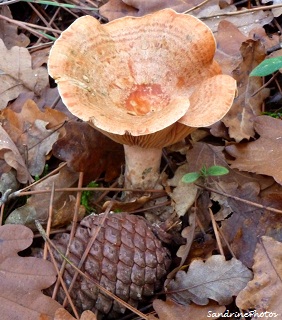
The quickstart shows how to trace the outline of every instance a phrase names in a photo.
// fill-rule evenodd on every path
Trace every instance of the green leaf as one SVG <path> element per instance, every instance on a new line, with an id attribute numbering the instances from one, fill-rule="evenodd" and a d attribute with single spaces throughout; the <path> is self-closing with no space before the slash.
<path id="1" fill-rule="evenodd" d="M 282 68 L 282 56 L 277 57 L 268 59 L 267 59 L 262 62 L 255 68 L 253 70 L 250 74 L 250 76 L 266 76 L 271 74 Z"/>
<path id="2" fill-rule="evenodd" d="M 215 176 L 224 175 L 229 173 L 229 170 L 226 168 L 222 166 L 212 166 L 207 169 L 207 176 Z"/>
<path id="3" fill-rule="evenodd" d="M 191 183 L 197 180 L 201 175 L 200 173 L 196 172 L 190 172 L 192 173 L 188 173 L 183 176 L 181 180 L 182 182 L 187 183 Z"/>

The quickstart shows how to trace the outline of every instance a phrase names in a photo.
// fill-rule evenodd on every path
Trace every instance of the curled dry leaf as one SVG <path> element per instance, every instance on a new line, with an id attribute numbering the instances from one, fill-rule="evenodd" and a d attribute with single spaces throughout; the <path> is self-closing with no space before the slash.
<path id="1" fill-rule="evenodd" d="M 39 194 L 35 194 L 28 198 L 26 204 L 14 210 L 8 217 L 4 223 L 17 224 L 22 224 L 34 229 L 36 229 L 34 222 L 37 219 L 43 224 L 47 222 L 50 202 L 50 193 Z M 55 192 L 52 206 L 53 210 L 53 218 L 52 222 L 54 227 L 55 226 L 66 224 L 72 221 L 75 204 L 75 199 L 66 192 Z M 78 174 L 69 170 L 66 166 L 56 174 L 47 178 L 36 185 L 32 189 L 33 191 L 40 190 L 50 190 L 53 184 L 55 188 L 64 188 L 71 187 L 78 180 Z M 82 219 L 85 212 L 82 209 L 79 213 L 79 220 Z"/>
<path id="2" fill-rule="evenodd" d="M 3 159 L 7 165 L 7 166 L 4 165 L 0 167 L 5 166 L 5 171 L 9 171 L 9 167 L 15 169 L 17 173 L 17 180 L 21 183 L 27 183 L 28 181 L 32 182 L 32 177 L 31 177 L 24 161 L 19 151 L 14 143 L 8 134 L 2 126 L 0 124 L 0 159 Z"/>
<path id="3" fill-rule="evenodd" d="M 58 138 L 61 131 L 62 133 L 64 129 L 58 130 L 67 118 L 63 113 L 49 108 L 46 108 L 43 113 L 38 107 L 34 101 L 28 99 L 21 107 L 21 112 L 15 112 L 9 108 L 5 108 L 1 113 L 3 127 L 7 132 L 16 145 L 21 155 L 23 155 L 27 157 L 28 168 L 29 172 L 32 176 L 41 175 L 44 169 L 46 157 L 50 152 L 54 143 Z"/>
<path id="4" fill-rule="evenodd" d="M 198 189 L 198 188 L 194 183 L 188 184 L 181 181 L 183 175 L 187 173 L 189 169 L 187 164 L 184 164 L 177 169 L 173 178 L 167 181 L 169 186 L 174 186 L 177 188 L 174 188 L 173 192 L 169 194 L 171 198 L 173 201 L 172 205 L 173 205 L 178 216 L 183 216 L 191 206 L 192 206 L 195 201 L 197 195 Z"/>
<path id="5" fill-rule="evenodd" d="M 282 163 L 281 159 L 282 149 L 282 136 L 281 132 L 282 128 L 282 121 L 268 116 L 260 116 L 255 118 L 254 125 L 254 129 L 260 136 L 257 140 L 252 142 L 233 145 L 226 147 L 227 152 L 232 156 L 235 157 L 235 161 L 230 161 L 232 168 L 236 168 L 243 171 L 248 171 L 271 176 L 280 184 L 282 184 Z"/>
<path id="6" fill-rule="evenodd" d="M 85 178 L 91 181 L 97 179 L 105 171 L 105 180 L 110 181 L 119 176 L 121 167 L 124 162 L 124 153 L 121 145 L 113 141 L 86 123 L 72 121 L 65 124 L 66 135 L 57 141 L 53 146 L 53 154 L 61 160 L 66 161 L 71 169 L 77 172 L 85 172 Z"/>
<path id="7" fill-rule="evenodd" d="M 178 304 L 172 300 L 164 301 L 157 299 L 153 301 L 153 306 L 158 314 L 160 320 L 173 320 L 171 319 L 184 320 L 196 319 L 199 320 L 206 320 L 207 318 L 212 319 L 218 319 L 220 316 L 212 316 L 212 314 L 219 314 L 225 312 L 225 307 L 221 306 L 214 302 L 209 302 L 209 304 L 205 306 L 199 306 L 195 304 L 191 303 L 191 304 L 185 306 Z"/>
<path id="8" fill-rule="evenodd" d="M 31 57 L 27 49 L 25 48 L 15 46 L 8 50 L 2 40 L 0 38 L 0 54 L 1 52 L 0 68 L 1 72 L 0 77 L 1 90 L 0 91 L 0 110 L 7 106 L 8 102 L 18 97 L 21 92 L 31 91 L 39 95 L 42 90 L 48 85 L 48 76 L 46 68 L 41 67 L 36 69 L 32 69 L 31 61 Z"/>
<path id="9" fill-rule="evenodd" d="M 254 272 L 254 279 L 248 283 L 248 284 L 238 295 L 236 301 L 237 306 L 242 309 L 255 309 L 257 313 L 266 312 L 266 311 L 274 313 L 281 317 L 282 313 L 281 294 L 282 296 L 282 266 L 281 262 L 282 258 L 282 243 L 277 241 L 270 237 L 263 236 L 257 245 L 254 260 L 253 270 Z M 260 319 L 269 319 L 270 317 L 266 316 L 264 317 L 260 317 Z"/>
<path id="10" fill-rule="evenodd" d="M 55 270 L 50 262 L 40 259 L 32 257 L 21 257 L 16 253 L 30 246 L 33 240 L 33 234 L 31 230 L 23 226 L 4 225 L 0 227 L 0 284 L 1 290 L 0 294 L 1 314 L 1 320 L 21 319 L 22 320 L 38 320 L 40 316 L 47 320 L 52 320 L 57 309 L 61 307 L 59 303 L 49 297 L 45 296 L 41 291 L 53 284 L 56 279 L 56 274 Z"/>
<path id="11" fill-rule="evenodd" d="M 232 299 L 232 296 L 236 296 L 246 285 L 248 281 L 252 279 L 252 272 L 239 261 L 233 258 L 227 262 L 222 255 L 213 255 L 205 261 L 197 260 L 192 261 L 187 272 L 180 270 L 176 275 L 174 280 L 170 281 L 166 287 L 168 292 L 173 291 L 174 293 L 168 293 L 168 297 L 182 304 L 187 304 L 191 301 L 200 305 L 207 305 L 210 299 L 217 301 L 219 304 L 224 305 L 231 303 Z"/>
<path id="12" fill-rule="evenodd" d="M 225 126 L 229 128 L 229 133 L 230 137 L 235 139 L 238 142 L 244 139 L 249 139 L 255 135 L 255 132 L 253 126 L 253 118 L 256 116 L 261 114 L 261 108 L 263 101 L 269 96 L 269 89 L 265 88 L 261 89 L 264 80 L 260 77 L 249 77 L 250 72 L 261 62 L 265 59 L 265 49 L 259 41 L 247 40 L 242 44 L 241 51 L 243 61 L 233 73 L 233 77 L 237 80 L 238 90 L 238 96 L 234 101 L 233 105 L 225 117 L 221 120 Z M 260 89 L 259 93 L 252 95 Z"/>

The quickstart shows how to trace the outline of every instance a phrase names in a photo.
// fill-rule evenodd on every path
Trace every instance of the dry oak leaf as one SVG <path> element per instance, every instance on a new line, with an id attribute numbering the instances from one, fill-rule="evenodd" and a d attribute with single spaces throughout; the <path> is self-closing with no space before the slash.
<path id="1" fill-rule="evenodd" d="M 199 0 L 165 0 L 153 0 L 149 1 L 135 0 L 109 0 L 107 3 L 100 7 L 99 11 L 101 15 L 105 16 L 109 21 L 126 16 L 135 16 L 139 17 L 160 10 L 167 8 L 173 9 L 177 12 L 183 12 L 197 5 L 202 2 Z"/>
<path id="2" fill-rule="evenodd" d="M 155 310 L 158 314 L 160 320 L 170 320 L 174 319 L 181 320 L 206 320 L 207 318 L 212 319 L 218 319 L 220 316 L 212 316 L 212 314 L 219 314 L 225 312 L 225 306 L 220 306 L 214 302 L 210 302 L 207 306 L 199 306 L 192 303 L 188 305 L 183 306 L 183 305 L 178 304 L 172 300 L 168 300 L 164 301 L 157 299 L 153 301 L 153 306 Z"/>
<path id="3" fill-rule="evenodd" d="M 46 68 L 41 67 L 36 69 L 32 69 L 31 58 L 29 51 L 25 48 L 15 46 L 8 50 L 2 40 L 0 38 L 0 52 L 1 56 L 0 65 L 0 110 L 7 106 L 8 102 L 18 97 L 21 92 L 31 91 L 39 95 L 42 90 L 48 85 L 48 74 Z"/>
<path id="4" fill-rule="evenodd" d="M 254 117 L 260 115 L 263 101 L 269 96 L 269 91 L 266 87 L 253 96 L 254 93 L 261 89 L 264 80 L 260 77 L 249 77 L 250 72 L 261 62 L 265 59 L 265 50 L 260 41 L 247 40 L 242 44 L 241 53 L 243 60 L 241 64 L 234 70 L 232 75 L 237 82 L 238 90 L 238 97 L 235 99 L 231 108 L 225 117 L 221 120 L 229 130 L 229 136 L 238 142 L 244 139 L 249 139 L 255 135 L 255 132 L 253 126 L 253 121 Z"/>
<path id="5" fill-rule="evenodd" d="M 49 155 L 53 145 L 58 139 L 60 132 L 64 132 L 64 128 L 58 129 L 67 119 L 66 115 L 61 112 L 48 108 L 46 108 L 43 113 L 38 107 L 34 101 L 28 99 L 22 106 L 20 113 L 14 111 L 7 107 L 1 112 L 2 124 L 5 129 L 16 145 L 19 151 L 23 155 L 27 155 L 27 163 L 29 172 L 33 176 L 42 174 L 45 164 L 47 155 Z"/>
<path id="6" fill-rule="evenodd" d="M 36 231 L 34 220 L 38 220 L 43 224 L 47 223 L 50 200 L 50 193 L 37 193 L 28 198 L 26 204 L 12 211 L 4 223 L 9 224 L 22 224 Z M 75 198 L 66 192 L 55 192 L 52 204 L 53 211 L 52 226 L 65 225 L 72 221 L 75 208 Z M 33 191 L 50 190 L 53 184 L 55 188 L 65 188 L 72 187 L 78 178 L 78 173 L 72 172 L 65 165 L 58 173 L 47 178 L 35 185 L 32 189 Z M 78 215 L 80 221 L 86 213 L 82 210 L 83 206 L 81 206 Z"/>
<path id="7" fill-rule="evenodd" d="M 169 282 L 166 287 L 169 298 L 181 304 L 187 305 L 191 301 L 199 305 L 207 305 L 210 299 L 217 301 L 221 305 L 225 305 L 232 302 L 232 297 L 237 295 L 246 285 L 252 278 L 252 272 L 238 260 L 234 258 L 228 261 L 221 255 L 213 255 L 205 261 L 199 260 L 195 260 L 191 263 L 187 272 L 181 270 L 177 272 L 175 279 Z M 175 293 L 168 293 L 172 291 Z"/>
<path id="8" fill-rule="evenodd" d="M 280 184 L 282 184 L 282 121 L 268 116 L 260 116 L 255 118 L 254 125 L 254 129 L 260 136 L 256 141 L 227 146 L 226 151 L 236 159 L 230 162 L 232 168 L 236 168 L 243 171 L 247 171 L 271 176 Z"/>
<path id="9" fill-rule="evenodd" d="M 67 310 L 63 308 L 58 308 L 55 314 L 54 320 L 76 320 Z M 82 313 L 80 318 L 78 319 L 81 320 L 97 320 L 97 318 L 95 314 L 89 310 L 87 310 Z"/>
<path id="10" fill-rule="evenodd" d="M 28 37 L 23 33 L 19 33 L 18 30 L 18 26 L 3 19 L 0 19 L 0 37 L 3 41 L 8 49 L 12 48 L 13 46 L 26 47 L 29 45 L 30 41 Z M 0 9 L 0 15 L 4 16 L 10 19 L 13 19 L 10 9 L 8 6 L 1 6 Z"/>
<path id="11" fill-rule="evenodd" d="M 110 181 L 119 176 L 121 167 L 124 162 L 124 155 L 123 146 L 113 141 L 95 129 L 85 122 L 80 122 L 70 121 L 65 125 L 66 135 L 57 141 L 53 146 L 53 152 L 54 156 L 68 163 L 69 168 L 77 172 L 84 172 L 86 182 L 97 179 L 105 171 L 105 180 Z"/>
<path id="12" fill-rule="evenodd" d="M 62 306 L 51 298 L 44 295 L 41 291 L 53 284 L 56 279 L 56 273 L 51 262 L 32 257 L 21 257 L 16 253 L 25 249 L 30 246 L 33 240 L 33 234 L 31 230 L 23 226 L 8 225 L 0 226 L 0 284 L 1 290 L 0 294 L 1 316 L 1 320 L 21 319 L 22 320 L 37 320 L 44 316 L 44 319 L 49 320 L 54 319 L 55 311 Z"/>
<path id="13" fill-rule="evenodd" d="M 174 186 L 175 188 L 174 189 L 169 195 L 173 201 L 172 204 L 178 216 L 183 216 L 194 203 L 198 192 L 198 187 L 194 184 L 193 183 L 189 184 L 182 182 L 181 180 L 184 174 L 188 173 L 188 164 L 184 164 L 177 169 L 172 179 L 168 180 L 168 185 L 170 186 Z"/>
<path id="14" fill-rule="evenodd" d="M 282 266 L 281 262 L 282 258 L 282 243 L 277 241 L 270 237 L 263 236 L 258 243 L 255 252 L 253 269 L 254 277 L 238 295 L 236 299 L 236 303 L 238 307 L 245 310 L 248 309 L 255 309 L 257 313 L 268 312 L 274 313 L 278 315 L 278 319 L 282 317 L 282 306 L 281 302 L 282 290 Z M 264 316 L 259 319 L 270 319 L 270 316 Z"/>
<path id="15" fill-rule="evenodd" d="M 252 202 L 260 205 L 264 205 L 274 207 L 274 205 L 281 208 L 281 197 L 269 198 L 269 196 L 265 199 L 260 194 L 260 186 L 254 182 L 252 183 L 247 183 L 241 186 L 230 183 L 222 183 L 218 184 L 217 189 L 223 191 L 231 196 L 235 196 L 240 199 L 249 201 L 249 204 L 237 200 L 230 197 L 226 198 L 225 206 L 230 208 L 232 214 L 229 218 L 222 221 L 221 230 L 235 255 L 240 261 L 250 268 L 252 267 L 254 254 L 258 239 L 265 235 L 273 237 L 277 240 L 282 241 L 281 227 L 282 228 L 281 214 L 265 210 L 251 205 Z"/>
<path id="16" fill-rule="evenodd" d="M 25 162 L 16 146 L 8 134 L 2 126 L 1 124 L 0 127 L 0 159 L 4 159 L 2 160 L 5 161 L 5 165 L 3 164 L 0 166 L 3 168 L 5 167 L 5 172 L 9 171 L 10 168 L 14 168 L 16 170 L 17 174 L 17 179 L 19 182 L 24 184 L 32 181 L 32 177 L 30 175 L 27 167 L 26 166 Z"/>

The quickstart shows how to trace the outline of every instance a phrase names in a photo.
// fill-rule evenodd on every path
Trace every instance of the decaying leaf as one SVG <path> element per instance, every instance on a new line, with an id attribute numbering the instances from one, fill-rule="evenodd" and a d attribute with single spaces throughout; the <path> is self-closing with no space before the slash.
<path id="1" fill-rule="evenodd" d="M 174 190 L 173 191 L 170 195 L 170 196 L 173 201 L 172 205 L 173 205 L 178 216 L 183 216 L 187 211 L 193 204 L 195 201 L 198 189 L 198 187 L 194 184 L 188 184 L 181 181 L 183 175 L 187 173 L 189 169 L 187 164 L 180 166 L 176 171 L 174 176 L 172 179 L 168 180 L 168 185 L 171 186 L 175 186 Z"/>
<path id="2" fill-rule="evenodd" d="M 260 237 L 266 235 L 271 236 L 280 241 L 282 241 L 281 227 L 281 214 L 268 211 L 251 205 L 252 202 L 260 205 L 264 204 L 273 207 L 274 201 L 273 197 L 268 203 L 263 201 L 259 195 L 260 191 L 260 186 L 254 182 L 252 183 L 247 183 L 241 186 L 225 183 L 221 183 L 218 185 L 218 189 L 244 200 L 249 201 L 249 204 L 228 197 L 224 205 L 229 207 L 233 213 L 229 218 L 222 221 L 222 225 L 221 229 L 233 251 L 236 257 L 246 265 L 251 268 L 253 263 L 253 257 L 257 242 Z M 281 205 L 281 197 L 276 200 L 278 209 Z"/>
<path id="3" fill-rule="evenodd" d="M 0 110 L 6 107 L 8 102 L 16 98 L 22 92 L 30 91 L 35 92 L 38 96 L 42 90 L 48 85 L 48 74 L 46 68 L 40 67 L 42 68 L 32 69 L 31 64 L 31 58 L 29 53 L 27 49 L 25 48 L 15 46 L 8 50 L 2 40 L 0 38 L 0 50 L 1 54 L 0 67 L 1 72 L 0 77 L 1 90 L 0 91 Z"/>
<path id="4" fill-rule="evenodd" d="M 242 57 L 240 52 L 240 48 L 243 42 L 247 40 L 246 36 L 242 34 L 236 26 L 230 22 L 222 19 L 218 26 L 218 31 L 216 35 L 217 47 L 216 53 L 215 57 L 221 67 L 224 74 L 232 75 L 233 70 L 235 70 L 242 61 Z"/>
<path id="5" fill-rule="evenodd" d="M 18 33 L 18 26 L 3 19 L 0 19 L 0 37 L 3 41 L 8 50 L 9 49 L 10 49 L 14 46 L 23 47 L 27 47 L 30 42 L 29 38 L 23 33 Z M 7 6 L 1 6 L 0 9 L 0 13 L 1 15 L 9 18 L 12 19 L 10 8 L 6 5 Z"/>
<path id="6" fill-rule="evenodd" d="M 153 301 L 153 306 L 159 316 L 160 320 L 170 320 L 174 319 L 181 320 L 188 320 L 193 319 L 202 320 L 206 320 L 207 318 L 212 319 L 218 319 L 220 316 L 213 316 L 213 314 L 219 314 L 225 312 L 225 307 L 219 305 L 214 302 L 209 302 L 209 304 L 205 306 L 199 306 L 193 303 L 184 306 L 176 303 L 175 301 L 171 300 L 162 301 L 162 300 L 157 299 Z"/>
<path id="7" fill-rule="evenodd" d="M 261 136 L 257 140 L 252 142 L 233 145 L 226 147 L 227 152 L 237 159 L 231 161 L 231 167 L 246 171 L 272 176 L 278 183 L 282 184 L 282 136 L 281 132 L 282 128 L 282 121 L 268 116 L 260 116 L 255 118 L 254 127 L 255 131 Z"/>
<path id="8" fill-rule="evenodd" d="M 0 159 L 3 159 L 8 166 L 15 169 L 17 173 L 17 178 L 20 183 L 27 183 L 28 181 L 32 182 L 32 179 L 26 166 L 25 162 L 22 157 L 16 146 L 10 137 L 1 125 L 0 126 Z"/>
<path id="9" fill-rule="evenodd" d="M 9 108 L 5 108 L 1 113 L 2 120 L 2 124 L 5 129 L 16 145 L 21 155 L 25 155 L 29 172 L 32 176 L 41 175 L 44 169 L 46 157 L 50 152 L 54 143 L 58 138 L 63 129 L 58 130 L 67 118 L 64 114 L 58 111 L 47 108 L 43 113 L 32 100 L 27 100 L 21 107 L 20 112 L 15 112 Z"/>
<path id="10" fill-rule="evenodd" d="M 57 309 L 61 307 L 59 303 L 49 297 L 45 296 L 41 291 L 53 284 L 56 279 L 56 274 L 55 270 L 50 262 L 40 259 L 32 257 L 20 257 L 16 253 L 30 246 L 33 240 L 33 234 L 31 230 L 23 226 L 4 225 L 0 227 L 0 282 L 1 290 L 0 294 L 1 314 L 1 320 L 21 319 L 22 320 L 38 320 L 40 316 L 47 320 L 52 320 Z"/>
<path id="11" fill-rule="evenodd" d="M 77 172 L 84 172 L 86 180 L 90 179 L 89 181 L 97 179 L 104 172 L 106 172 L 105 177 L 105 181 L 110 181 L 119 176 L 121 167 L 124 162 L 124 154 L 122 145 L 114 142 L 86 123 L 72 121 L 65 124 L 66 135 L 55 143 L 53 146 L 53 152 L 55 156 L 61 160 L 66 161 L 71 169 Z"/>
<path id="12" fill-rule="evenodd" d="M 55 316 L 54 320 L 77 320 L 73 316 L 68 313 L 68 311 L 63 308 L 60 308 L 56 310 Z M 97 320 L 97 318 L 95 314 L 89 310 L 82 312 L 81 316 L 79 320 Z"/>
<path id="13" fill-rule="evenodd" d="M 254 117 L 261 114 L 261 107 L 263 102 L 269 94 L 269 89 L 265 88 L 256 93 L 261 87 L 263 85 L 262 78 L 258 77 L 249 77 L 250 72 L 265 58 L 265 49 L 259 41 L 247 40 L 242 44 L 241 51 L 243 61 L 233 73 L 233 77 L 237 80 L 238 92 L 238 96 L 234 101 L 232 108 L 222 120 L 225 126 L 229 128 L 229 133 L 230 137 L 235 139 L 238 142 L 244 139 L 249 139 L 255 135 L 255 132 L 253 126 Z"/>
<path id="14" fill-rule="evenodd" d="M 254 260 L 253 270 L 254 272 L 254 277 L 242 291 L 238 295 L 236 301 L 237 306 L 242 309 L 255 309 L 256 313 L 271 312 L 276 315 L 275 318 L 279 319 L 282 314 L 282 306 L 281 302 L 282 288 L 282 266 L 281 262 L 282 258 L 282 243 L 277 241 L 270 237 L 263 236 L 257 245 Z M 260 319 L 267 319 L 271 318 L 265 315 L 264 317 L 260 317 Z"/>
<path id="15" fill-rule="evenodd" d="M 219 304 L 224 305 L 231 303 L 232 299 L 232 296 L 236 296 L 246 285 L 248 281 L 252 279 L 252 272 L 239 261 L 233 258 L 227 262 L 222 255 L 213 255 L 205 261 L 199 260 L 192 261 L 187 272 L 180 270 L 176 275 L 174 280 L 170 281 L 166 287 L 168 292 L 173 291 L 173 293 L 168 293 L 168 297 L 181 304 L 185 305 L 192 301 L 197 304 L 202 305 L 207 305 L 210 299 L 217 301 Z"/>
<path id="16" fill-rule="evenodd" d="M 28 198 L 26 204 L 14 210 L 8 217 L 5 222 L 7 224 L 22 224 L 36 230 L 34 221 L 37 219 L 43 224 L 47 222 L 48 216 L 48 210 L 50 203 L 50 193 L 39 194 L 39 193 Z M 68 192 L 54 192 L 54 199 L 52 204 L 53 212 L 53 226 L 60 226 L 68 223 L 72 220 L 74 212 L 75 202 L 74 198 Z M 55 188 L 64 188 L 71 187 L 78 180 L 78 174 L 64 167 L 60 171 L 59 173 L 49 177 L 39 183 L 32 188 L 32 190 L 51 190 L 53 183 Z M 79 219 L 82 219 L 85 213 L 83 209 L 79 214 Z"/>

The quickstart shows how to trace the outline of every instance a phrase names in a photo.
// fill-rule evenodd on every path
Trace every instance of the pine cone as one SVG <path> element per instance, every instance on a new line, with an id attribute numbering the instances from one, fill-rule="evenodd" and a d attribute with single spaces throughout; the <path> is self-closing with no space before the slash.
<path id="1" fill-rule="evenodd" d="M 137 307 L 138 301 L 145 297 L 152 296 L 156 290 L 160 289 L 161 285 L 161 279 L 167 274 L 170 263 L 170 256 L 168 250 L 163 247 L 161 243 L 153 233 L 145 219 L 139 216 L 127 214 L 109 214 L 101 228 L 84 264 L 82 270 L 88 275 L 99 282 L 102 286 L 133 306 Z M 97 310 L 104 314 L 115 316 L 118 313 L 123 313 L 126 309 L 115 301 L 100 292 L 94 284 L 87 282 L 84 278 L 79 276 L 73 289 L 71 295 L 75 304 L 79 311 L 88 310 Z M 94 231 L 101 223 L 103 214 L 100 215 L 92 215 L 83 219 L 77 229 L 74 240 L 70 248 L 70 252 L 69 259 L 77 266 Z M 63 234 L 54 239 L 54 243 L 60 251 L 65 252 L 69 238 L 69 234 Z M 64 279 L 68 286 L 73 278 L 74 269 L 67 263 Z M 65 295 L 61 288 L 58 295 L 60 302 L 64 299 Z M 62 258 L 54 251 L 55 258 L 58 262 L 62 262 Z"/>

